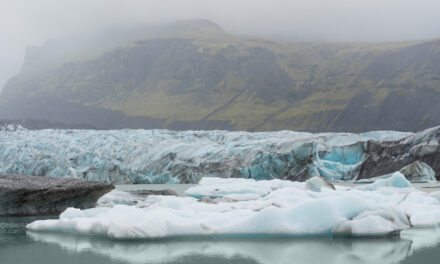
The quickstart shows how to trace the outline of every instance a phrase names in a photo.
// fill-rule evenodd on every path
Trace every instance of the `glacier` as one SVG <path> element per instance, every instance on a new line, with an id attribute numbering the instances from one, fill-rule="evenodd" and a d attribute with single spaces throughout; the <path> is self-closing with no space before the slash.
<path id="1" fill-rule="evenodd" d="M 354 187 L 321 185 L 316 185 L 316 179 L 309 179 L 313 184 L 275 179 L 270 180 L 203 178 L 198 185 L 188 189 L 185 197 L 152 195 L 145 197 L 141 197 L 115 190 L 103 196 L 98 203 L 102 206 L 84 210 L 69 208 L 60 215 L 58 219 L 38 220 L 27 225 L 27 230 L 42 232 L 58 232 L 118 239 L 154 239 L 184 237 L 289 237 L 318 236 L 322 237 L 353 236 L 388 236 L 413 227 L 437 227 L 440 223 L 440 207 L 439 192 L 428 193 L 417 190 L 401 173 L 397 172 L 387 179 L 379 179 L 373 183 Z"/>
<path id="2" fill-rule="evenodd" d="M 112 130 L 108 131 L 86 130 L 28 130 L 0 131 L 0 173 L 19 174 L 60 178 L 77 178 L 121 184 L 154 183 L 196 183 L 203 177 L 238 178 L 261 180 L 281 179 L 285 180 L 304 181 L 314 176 L 320 176 L 332 181 L 352 181 L 381 176 L 392 173 L 411 163 L 418 161 L 426 163 L 436 172 L 440 171 L 440 126 L 416 133 L 380 131 L 356 134 L 348 133 L 323 133 L 317 134 L 289 131 L 267 132 L 190 131 L 148 130 Z"/>

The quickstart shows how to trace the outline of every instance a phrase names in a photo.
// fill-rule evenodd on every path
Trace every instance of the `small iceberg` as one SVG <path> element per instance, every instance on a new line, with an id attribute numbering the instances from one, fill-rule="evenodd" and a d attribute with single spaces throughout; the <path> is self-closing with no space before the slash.
<path id="1" fill-rule="evenodd" d="M 386 177 L 376 179 L 373 183 L 362 186 L 358 188 L 360 189 L 370 191 L 385 187 L 400 188 L 412 188 L 411 184 L 402 173 L 398 172 L 396 172 Z"/>
<path id="2" fill-rule="evenodd" d="M 119 192 L 114 195 L 110 194 L 105 197 L 105 206 L 84 210 L 69 208 L 60 215 L 59 219 L 35 221 L 27 226 L 27 230 L 58 232 L 92 236 L 107 237 L 113 239 L 152 239 L 182 237 L 236 237 L 319 236 L 329 237 L 336 236 L 389 236 L 414 226 L 437 226 L 440 222 L 440 202 L 435 195 L 415 190 L 401 173 L 395 173 L 391 178 L 378 180 L 372 184 L 350 188 L 335 185 L 334 189 L 318 179 L 307 182 L 295 182 L 279 180 L 256 181 L 251 179 L 235 179 L 205 178 L 201 180 L 200 184 L 187 190 L 186 197 L 151 195 L 146 197 L 138 196 L 139 201 L 128 206 L 124 201 L 133 201 L 133 194 Z M 112 202 L 112 197 L 118 201 Z"/>

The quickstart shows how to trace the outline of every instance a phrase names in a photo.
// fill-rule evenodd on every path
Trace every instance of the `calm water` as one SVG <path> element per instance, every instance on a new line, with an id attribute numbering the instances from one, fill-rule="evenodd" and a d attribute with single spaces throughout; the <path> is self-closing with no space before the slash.
<path id="1" fill-rule="evenodd" d="M 25 225 L 38 218 L 10 218 L 2 217 L 0 221 L 0 264 L 13 264 L 30 263 L 34 264 L 61 263 L 65 264 L 92 263 L 96 264 L 107 263 L 132 263 L 136 264 L 151 263 L 208 263 L 212 264 L 221 263 L 257 263 L 264 264 L 287 263 L 339 263 L 379 263 L 383 264 L 392 263 L 439 263 L 440 255 L 440 229 L 417 229 L 405 231 L 398 237 L 382 239 L 340 239 L 318 238 L 301 239 L 297 238 L 286 239 L 212 239 L 200 240 L 190 239 L 151 241 L 114 241 L 105 239 L 59 234 L 26 232 Z"/>

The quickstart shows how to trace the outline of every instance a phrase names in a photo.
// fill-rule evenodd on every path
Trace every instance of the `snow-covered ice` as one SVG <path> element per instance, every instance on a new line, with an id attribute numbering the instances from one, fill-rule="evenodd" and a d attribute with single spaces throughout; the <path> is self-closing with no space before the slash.
<path id="1" fill-rule="evenodd" d="M 273 236 L 386 236 L 413 227 L 437 226 L 440 222 L 440 202 L 436 197 L 436 193 L 430 194 L 417 190 L 399 173 L 395 173 L 391 178 L 379 180 L 371 184 L 350 188 L 335 185 L 335 190 L 322 185 L 319 191 L 309 189 L 306 182 L 295 182 L 278 180 L 260 181 L 241 179 L 230 179 L 210 178 L 202 179 L 200 184 L 187 190 L 188 197 L 162 196 L 149 196 L 138 201 L 133 205 L 129 205 L 133 198 L 131 194 L 120 192 L 112 192 L 101 198 L 101 203 L 107 206 L 84 210 L 70 208 L 61 214 L 59 219 L 35 221 L 26 227 L 33 231 L 47 231 L 99 236 L 117 239 L 153 239 L 171 237 L 217 236 L 224 237 Z"/>
<path id="2" fill-rule="evenodd" d="M 117 183 L 197 183 L 202 177 L 243 178 L 250 178 L 258 180 L 285 179 L 303 181 L 314 176 L 321 176 L 331 180 L 356 180 L 362 171 L 362 178 L 369 178 L 385 174 L 375 169 L 384 159 L 388 168 L 397 171 L 407 164 L 428 155 L 432 158 L 437 157 L 433 153 L 439 152 L 440 126 L 417 134 L 387 131 L 380 131 L 357 134 L 345 133 L 329 133 L 315 134 L 289 131 L 269 132 L 189 131 L 149 130 L 124 130 L 106 131 L 80 130 L 0 131 L 0 173 L 10 173 L 63 178 L 80 178 Z M 392 148 L 389 154 L 380 148 Z M 388 156 L 380 157 L 381 153 Z M 435 159 L 430 162 L 436 164 Z M 396 157 L 396 151 L 400 151 Z"/>

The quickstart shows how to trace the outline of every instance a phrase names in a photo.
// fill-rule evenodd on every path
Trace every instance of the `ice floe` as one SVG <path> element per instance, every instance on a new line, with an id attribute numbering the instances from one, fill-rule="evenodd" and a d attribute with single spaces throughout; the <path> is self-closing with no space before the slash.
<path id="1" fill-rule="evenodd" d="M 323 236 L 386 236 L 413 227 L 437 226 L 440 222 L 440 202 L 434 195 L 417 190 L 399 173 L 395 173 L 391 178 L 379 180 L 373 183 L 350 188 L 337 186 L 333 189 L 325 186 L 319 186 L 319 191 L 310 189 L 305 182 L 295 182 L 279 180 L 261 181 L 237 179 L 203 178 L 200 184 L 187 190 L 187 197 L 165 196 L 152 195 L 140 198 L 134 205 L 132 193 L 112 192 L 101 198 L 101 204 L 108 206 L 84 210 L 70 208 L 61 214 L 58 219 L 35 221 L 27 226 L 28 230 L 59 232 L 106 237 L 114 239 L 150 239 L 180 237 L 232 237 Z"/>

